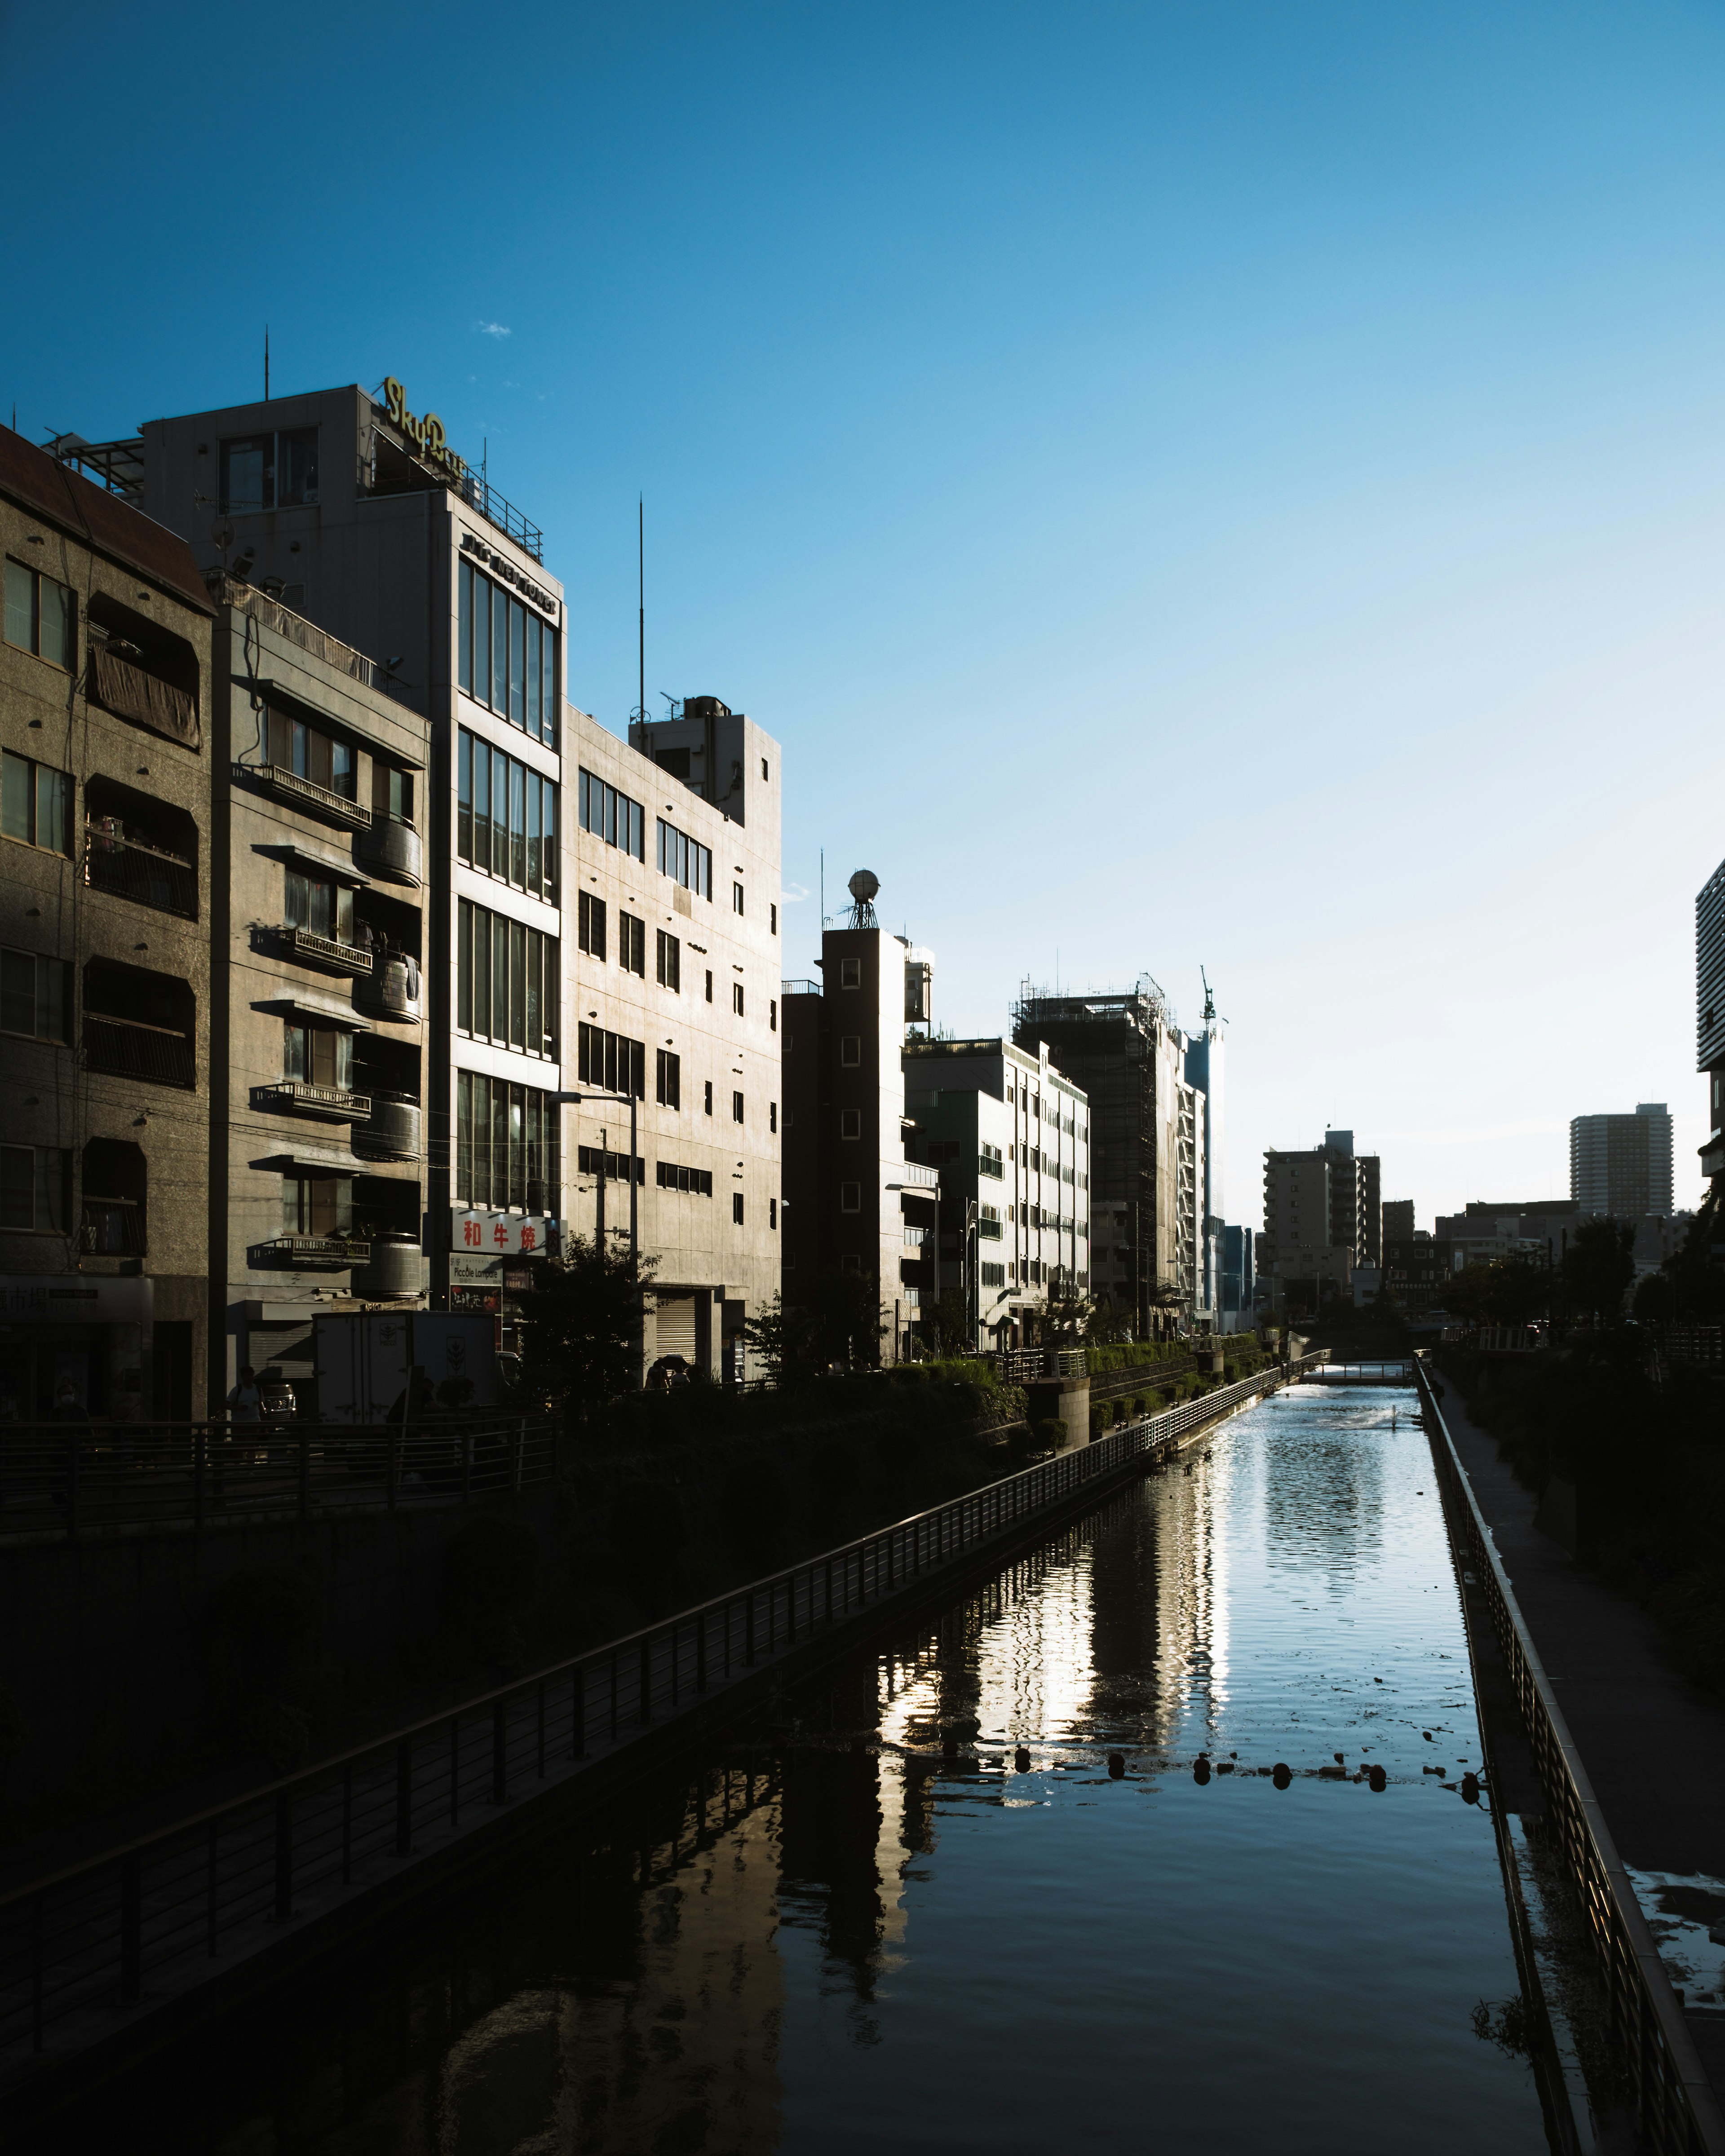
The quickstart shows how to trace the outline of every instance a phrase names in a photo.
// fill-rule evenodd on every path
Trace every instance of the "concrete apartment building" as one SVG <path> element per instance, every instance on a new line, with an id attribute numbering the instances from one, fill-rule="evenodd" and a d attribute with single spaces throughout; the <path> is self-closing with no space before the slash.
<path id="1" fill-rule="evenodd" d="M 1380 1209 L 1381 1235 L 1386 1246 L 1389 1241 L 1412 1242 L 1415 1234 L 1415 1203 L 1411 1200 L 1400 1201 L 1384 1201 Z"/>
<path id="2" fill-rule="evenodd" d="M 700 697 L 668 721 L 633 725 L 626 744 L 581 711 L 567 712 L 564 758 L 573 784 L 567 860 L 574 935 L 568 947 L 568 1084 L 584 1096 L 570 1116 L 570 1219 L 578 1233 L 594 1235 L 603 1197 L 608 1233 L 629 1224 L 629 1094 L 636 1100 L 635 1194 L 641 1248 L 660 1259 L 646 1359 L 676 1353 L 717 1377 L 744 1375 L 742 1327 L 778 1293 L 781 1269 L 782 1032 L 779 921 L 782 757 L 777 741 L 715 697 Z"/>
<path id="3" fill-rule="evenodd" d="M 1159 988 L 1149 983 L 1126 994 L 1056 995 L 1026 988 L 1014 1009 L 1013 1038 L 1018 1048 L 1039 1055 L 1045 1043 L 1055 1065 L 1089 1103 L 1091 1136 L 1090 1273 L 1091 1294 L 1132 1309 L 1136 1334 L 1148 1337 L 1160 1292 L 1170 1292 L 1189 1318 L 1202 1306 L 1203 1196 L 1208 1172 L 1202 1101 L 1187 1074 L 1188 1036 L 1179 1029 Z"/>
<path id="4" fill-rule="evenodd" d="M 8 430 L 0 429 L 0 552 L 4 557 L 4 635 L 0 645 L 0 1033 L 6 1036 L 0 1208 L 0 1418 L 44 1419 L 65 1387 L 93 1418 L 188 1417 L 205 1411 L 212 1052 L 209 709 L 213 608 L 188 550 L 170 534 Z"/>
<path id="5" fill-rule="evenodd" d="M 975 1344 L 997 1350 L 1028 1346 L 1049 1303 L 1089 1292 L 1089 1106 L 1083 1093 L 1052 1066 L 1045 1043 L 1034 1055 L 1003 1039 L 963 1040 L 911 1038 L 903 1047 L 906 1111 L 914 1126 L 907 1151 L 940 1174 L 940 1250 L 944 1283 L 963 1286 L 969 1301 Z"/>
<path id="6" fill-rule="evenodd" d="M 1725 1173 L 1725 863 L 1722 863 L 1697 895 L 1696 901 L 1697 1040 L 1697 1069 L 1707 1081 L 1707 1139 L 1700 1149 L 1700 1172 L 1712 1182 Z"/>
<path id="7" fill-rule="evenodd" d="M 1581 1213 L 1628 1220 L 1646 1215 L 1668 1217 L 1673 1211 L 1673 1147 L 1671 1120 L 1665 1104 L 1638 1103 L 1633 1115 L 1606 1114 L 1574 1117 L 1570 1125 L 1571 1199 Z"/>
<path id="8" fill-rule="evenodd" d="M 1352 1131 L 1332 1130 L 1319 1147 L 1303 1152 L 1267 1151 L 1265 1157 L 1263 1268 L 1289 1281 L 1327 1281 L 1346 1287 L 1357 1266 L 1376 1270 L 1382 1265 L 1383 1240 L 1380 1163 L 1377 1157 L 1355 1154 Z"/>
<path id="9" fill-rule="evenodd" d="M 218 1052 L 210 1074 L 212 1147 L 209 1269 L 213 1301 L 213 1395 L 249 1363 L 265 1384 L 290 1388 L 305 1412 L 316 1409 L 313 1323 L 320 1310 L 424 1306 L 425 1285 L 424 790 L 431 743 L 427 718 L 386 690 L 382 668 L 259 592 L 213 579 L 222 604 L 213 641 L 211 947 L 219 956 Z"/>
<path id="10" fill-rule="evenodd" d="M 908 1025 L 927 1026 L 932 1014 L 932 958 L 877 926 L 870 901 L 859 899 L 847 927 L 823 929 L 820 980 L 787 978 L 782 988 L 782 1062 L 784 1113 L 783 1292 L 788 1307 L 804 1304 L 824 1277 L 840 1274 L 872 1281 L 882 1317 L 886 1360 L 906 1358 L 925 1309 L 951 1281 L 939 1262 L 941 1174 L 911 1154 L 903 1053 Z"/>

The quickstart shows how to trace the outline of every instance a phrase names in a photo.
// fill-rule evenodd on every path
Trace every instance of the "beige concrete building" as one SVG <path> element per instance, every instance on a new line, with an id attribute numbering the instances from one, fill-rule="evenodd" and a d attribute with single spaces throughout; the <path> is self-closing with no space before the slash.
<path id="1" fill-rule="evenodd" d="M 569 1222 L 578 1233 L 594 1234 L 603 1197 L 608 1233 L 629 1226 L 629 1104 L 635 1098 L 634 1194 L 640 1248 L 660 1260 L 644 1359 L 675 1353 L 720 1377 L 745 1375 L 742 1327 L 779 1289 L 781 1114 L 779 906 L 782 760 L 776 740 L 714 698 L 698 698 L 667 721 L 634 726 L 627 744 L 573 708 L 566 714 L 564 753 L 572 790 L 565 852 L 566 907 L 576 932 L 565 946 L 567 1088 L 583 1096 L 569 1116 Z"/>
<path id="2" fill-rule="evenodd" d="M 92 1418 L 187 1417 L 204 1411 L 213 1019 L 209 948 L 212 886 L 210 708 L 213 608 L 188 551 L 172 536 L 11 432 L 0 429 L 0 552 L 4 557 L 4 637 L 0 651 L 0 1419 L 45 1419 L 65 1389 Z"/>

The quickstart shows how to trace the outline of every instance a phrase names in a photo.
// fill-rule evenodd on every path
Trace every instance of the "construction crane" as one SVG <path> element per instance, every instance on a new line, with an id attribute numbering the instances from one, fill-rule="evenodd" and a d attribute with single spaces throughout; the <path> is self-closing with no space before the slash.
<path id="1" fill-rule="evenodd" d="M 1217 1021 L 1217 1013 L 1213 993 L 1209 983 L 1205 969 L 1200 965 L 1200 976 L 1204 985 L 1205 998 L 1202 1021 L 1207 1024 Z"/>

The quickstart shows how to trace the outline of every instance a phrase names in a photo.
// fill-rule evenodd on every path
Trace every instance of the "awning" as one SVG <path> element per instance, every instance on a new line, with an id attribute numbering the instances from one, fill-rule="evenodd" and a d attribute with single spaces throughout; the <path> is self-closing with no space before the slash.
<path id="1" fill-rule="evenodd" d="M 369 1164 L 350 1152 L 326 1152 L 304 1147 L 262 1156 L 248 1163 L 254 1168 L 290 1173 L 332 1175 L 352 1175 L 369 1173 Z"/>
<path id="2" fill-rule="evenodd" d="M 91 640 L 86 692 L 104 708 L 194 751 L 202 747 L 202 735 L 196 698 L 121 659 Z"/>
<path id="3" fill-rule="evenodd" d="M 323 1001 L 302 993 L 285 993 L 259 1000 L 254 1009 L 285 1016 L 294 1015 L 356 1033 L 372 1033 L 377 1029 L 349 1005 Z"/>
<path id="4" fill-rule="evenodd" d="M 357 888 L 372 888 L 372 880 L 357 870 L 352 860 L 328 856 L 296 839 L 259 846 L 253 850 L 268 857 L 285 857 L 332 880 Z"/>

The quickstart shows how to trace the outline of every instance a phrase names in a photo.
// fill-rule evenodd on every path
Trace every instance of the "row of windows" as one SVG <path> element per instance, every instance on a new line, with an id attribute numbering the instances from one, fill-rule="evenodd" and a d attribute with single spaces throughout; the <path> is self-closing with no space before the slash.
<path id="1" fill-rule="evenodd" d="M 559 1056 L 559 947 L 558 940 L 461 898 L 457 907 L 457 1028 L 461 1032 L 531 1055 L 557 1061 Z"/>
<path id="2" fill-rule="evenodd" d="M 522 1209 L 533 1214 L 554 1214 L 558 1209 L 560 1114 L 556 1096 L 549 1091 L 461 1070 L 456 1076 L 456 1122 L 455 1199 L 477 1209 Z"/>
<path id="3" fill-rule="evenodd" d="M 555 905 L 558 883 L 558 788 L 553 781 L 464 729 L 459 737 L 457 840 L 458 858 L 471 866 Z"/>
<path id="4" fill-rule="evenodd" d="M 268 431 L 222 441 L 219 451 L 218 514 L 232 516 L 319 502 L 318 429 L 315 426 L 290 430 Z"/>
<path id="5" fill-rule="evenodd" d="M 578 1147 L 578 1167 L 580 1173 L 598 1176 L 603 1159 L 604 1176 L 608 1181 L 624 1181 L 628 1176 L 628 1157 L 610 1150 L 583 1145 Z M 642 1184 L 645 1183 L 645 1161 L 637 1155 L 634 1164 L 636 1182 Z"/>
<path id="6" fill-rule="evenodd" d="M 290 870 L 285 875 L 285 920 L 290 926 L 302 927 L 318 937 L 350 945 L 354 943 L 354 893 L 352 886 Z"/>
<path id="7" fill-rule="evenodd" d="M 659 1188 L 684 1191 L 711 1198 L 714 1194 L 711 1171 L 683 1166 L 660 1160 L 656 1164 L 656 1178 Z"/>
<path id="8" fill-rule="evenodd" d="M 578 808 L 580 828 L 644 862 L 644 811 L 642 806 L 583 767 L 578 778 Z"/>
<path id="9" fill-rule="evenodd" d="M 661 819 L 657 821 L 657 857 L 660 871 L 696 895 L 712 901 L 712 857 L 711 850 Z M 736 909 L 740 911 L 741 886 L 734 886 L 739 901 Z"/>
<path id="10" fill-rule="evenodd" d="M 645 1099 L 645 1044 L 583 1021 L 578 1029 L 578 1078 L 583 1085 Z"/>
<path id="11" fill-rule="evenodd" d="M 458 611 L 458 680 L 464 691 L 551 748 L 557 746 L 557 631 L 465 559 L 459 565 Z"/>
<path id="12" fill-rule="evenodd" d="M 69 588 L 31 567 L 8 557 L 4 562 L 4 636 L 7 643 L 46 660 L 69 672 L 73 665 L 74 609 L 74 594 Z"/>

